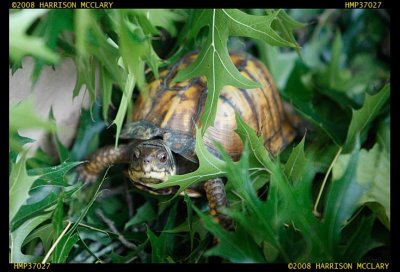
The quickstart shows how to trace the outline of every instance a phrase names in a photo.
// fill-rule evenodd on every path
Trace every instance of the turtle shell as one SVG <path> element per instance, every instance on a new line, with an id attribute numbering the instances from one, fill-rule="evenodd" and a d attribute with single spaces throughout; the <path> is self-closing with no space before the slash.
<path id="1" fill-rule="evenodd" d="M 214 125 L 207 130 L 204 136 L 204 143 L 212 153 L 217 154 L 214 141 L 220 142 L 225 150 L 234 160 L 238 160 L 243 148 L 243 144 L 239 137 L 234 131 L 236 127 L 235 112 L 239 113 L 244 121 L 255 130 L 258 136 L 262 135 L 264 139 L 264 145 L 272 153 L 277 153 L 295 137 L 295 129 L 285 111 L 275 84 L 267 68 L 258 60 L 248 54 L 235 52 L 230 54 L 232 61 L 242 75 L 261 84 L 261 88 L 249 89 L 243 89 L 230 86 L 225 86 L 221 91 L 218 102 L 218 106 Z M 194 141 L 196 125 L 200 127 L 200 117 L 203 112 L 207 94 L 207 82 L 204 76 L 172 84 L 172 80 L 178 71 L 186 67 L 196 59 L 198 53 L 191 53 L 170 68 L 161 72 L 159 79 L 150 83 L 147 97 L 141 96 L 137 99 L 134 109 L 133 120 L 152 124 L 162 129 L 164 139 L 168 145 L 174 146 L 173 150 L 188 158 L 195 157 L 194 150 Z"/>

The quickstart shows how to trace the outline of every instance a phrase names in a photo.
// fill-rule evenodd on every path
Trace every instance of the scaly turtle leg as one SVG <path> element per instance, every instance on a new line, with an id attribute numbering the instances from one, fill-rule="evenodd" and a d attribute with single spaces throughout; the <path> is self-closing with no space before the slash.
<path id="1" fill-rule="evenodd" d="M 224 186 L 224 184 L 221 178 L 216 178 L 207 181 L 204 183 L 204 187 L 209 205 L 211 215 L 214 216 L 214 220 L 226 229 L 230 231 L 233 227 L 233 222 L 230 218 L 225 215 L 220 213 L 220 208 L 228 207 L 228 203 L 226 197 Z"/>
<path id="2" fill-rule="evenodd" d="M 122 163 L 129 163 L 132 149 L 130 144 L 125 145 L 121 145 L 116 148 L 113 146 L 107 146 L 102 148 L 98 150 L 93 153 L 87 158 L 88 162 L 80 165 L 77 169 L 80 178 L 86 182 L 94 182 L 110 165 Z"/>

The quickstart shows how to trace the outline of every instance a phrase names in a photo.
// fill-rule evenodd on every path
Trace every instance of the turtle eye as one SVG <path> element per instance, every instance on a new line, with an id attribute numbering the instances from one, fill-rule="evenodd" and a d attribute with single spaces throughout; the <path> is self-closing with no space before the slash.
<path id="1" fill-rule="evenodd" d="M 165 163 L 167 161 L 167 157 L 168 158 L 166 153 L 164 152 L 160 152 L 162 153 L 159 153 L 157 157 L 158 157 L 158 159 L 161 163 Z"/>
<path id="2" fill-rule="evenodd" d="M 140 151 L 138 149 L 134 149 L 134 157 L 137 159 L 139 159 L 140 155 Z"/>

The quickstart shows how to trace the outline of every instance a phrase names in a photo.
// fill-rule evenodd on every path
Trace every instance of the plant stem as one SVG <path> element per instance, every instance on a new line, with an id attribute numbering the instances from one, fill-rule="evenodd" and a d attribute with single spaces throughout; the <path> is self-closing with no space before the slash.
<path id="1" fill-rule="evenodd" d="M 326 182 L 331 171 L 333 167 L 333 166 L 338 158 L 342 151 L 343 147 L 341 146 L 335 156 L 326 173 L 320 189 L 318 196 L 314 205 L 313 211 L 314 215 L 315 215 L 319 214 L 317 210 L 317 208 L 319 204 L 320 199 L 322 195 L 322 193 L 326 184 Z"/>
<path id="2" fill-rule="evenodd" d="M 50 249 L 46 255 L 42 262 L 43 264 L 47 262 L 48 259 L 58 244 L 61 239 L 68 230 L 72 224 L 73 223 L 69 221 L 68 224 L 61 234 L 59 236 Z"/>

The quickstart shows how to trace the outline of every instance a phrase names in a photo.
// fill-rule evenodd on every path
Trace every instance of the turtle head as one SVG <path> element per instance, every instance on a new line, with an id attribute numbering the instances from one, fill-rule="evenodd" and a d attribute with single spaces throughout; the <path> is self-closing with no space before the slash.
<path id="1" fill-rule="evenodd" d="M 157 190 L 152 189 L 147 185 L 160 183 L 164 181 L 170 176 L 176 174 L 176 162 L 170 148 L 160 139 L 154 139 L 148 140 L 139 143 L 133 147 L 131 160 L 128 172 L 130 178 L 137 188 L 157 194 L 167 194 L 172 193 L 172 188 L 169 188 Z"/>

